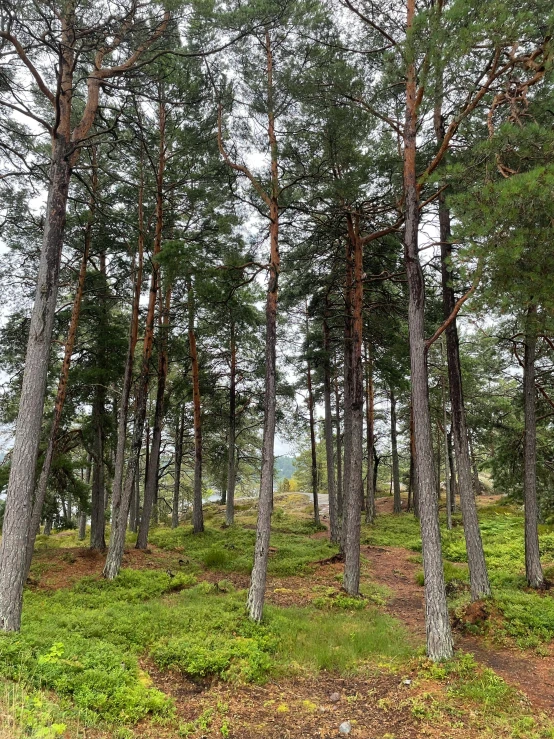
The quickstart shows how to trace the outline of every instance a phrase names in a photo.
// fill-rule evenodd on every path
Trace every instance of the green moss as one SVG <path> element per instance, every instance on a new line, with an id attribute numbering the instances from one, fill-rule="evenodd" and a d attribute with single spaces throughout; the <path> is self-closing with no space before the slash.
<path id="1" fill-rule="evenodd" d="M 236 572 L 249 574 L 252 567 L 255 538 L 255 531 L 235 526 L 224 528 L 208 526 L 202 534 L 192 534 L 192 527 L 180 527 L 176 529 L 160 528 L 154 530 L 150 538 L 152 543 L 163 549 L 180 551 L 193 564 L 224 572 Z M 312 523 L 284 516 L 282 528 L 272 531 L 271 544 L 273 550 L 268 563 L 268 571 L 270 575 L 281 576 L 303 574 L 309 571 L 309 565 L 314 562 L 331 556 L 337 552 L 337 548 L 325 539 L 312 539 L 307 536 L 315 531 Z M 290 519 L 290 524 L 284 525 Z"/>

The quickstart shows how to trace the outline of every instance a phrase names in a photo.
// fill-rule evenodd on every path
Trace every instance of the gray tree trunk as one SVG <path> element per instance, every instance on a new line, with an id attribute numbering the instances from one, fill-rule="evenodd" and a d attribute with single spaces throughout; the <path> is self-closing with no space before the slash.
<path id="1" fill-rule="evenodd" d="M 343 491 L 342 458 L 342 444 L 340 408 L 340 399 L 338 377 L 335 376 L 334 384 L 335 406 L 336 443 L 336 486 L 337 508 L 337 524 L 340 533 L 342 529 L 343 509 Z"/>
<path id="2" fill-rule="evenodd" d="M 276 414 L 276 358 L 278 279 L 280 268 L 279 237 L 279 203 L 278 199 L 280 190 L 278 160 L 278 147 L 275 129 L 275 113 L 273 107 L 273 57 L 270 32 L 268 28 L 265 35 L 267 59 L 268 138 L 268 142 L 271 155 L 271 197 L 264 198 L 269 207 L 270 225 L 270 243 L 269 276 L 266 303 L 265 390 L 264 403 L 264 422 L 262 448 L 262 463 L 254 561 L 247 603 L 250 618 L 258 622 L 262 620 L 269 550 L 271 518 L 273 507 L 273 487 L 274 449 Z"/>
<path id="3" fill-rule="evenodd" d="M 177 417 L 177 423 L 175 437 L 175 459 L 174 482 L 174 487 L 172 513 L 172 528 L 177 528 L 179 524 L 180 483 L 183 452 L 184 422 L 184 406 Z"/>
<path id="4" fill-rule="evenodd" d="M 345 309 L 344 320 L 344 372 L 343 395 L 343 439 L 342 446 L 343 450 L 342 483 L 342 515 L 341 548 L 344 552 L 346 534 L 350 487 L 351 469 L 350 470 L 352 445 L 352 401 L 351 397 L 353 380 L 352 369 L 352 250 L 350 239 L 346 239 L 346 270 L 344 294 Z"/>
<path id="5" fill-rule="evenodd" d="M 350 421 L 350 443 L 348 489 L 345 498 L 345 510 L 343 530 L 344 570 L 343 588 L 349 595 L 358 595 L 360 575 L 360 541 L 361 511 L 363 499 L 363 479 L 362 475 L 363 457 L 363 402 L 364 392 L 362 352 L 363 304 L 363 246 L 359 233 L 359 225 L 357 220 L 347 216 L 349 239 L 352 245 L 353 267 L 352 274 L 350 348 L 350 386 L 348 394 L 350 405 L 349 411 Z"/>
<path id="6" fill-rule="evenodd" d="M 447 433 L 448 470 L 448 472 L 450 481 L 451 509 L 454 513 L 456 506 L 456 496 L 458 492 L 456 479 L 455 460 L 452 439 L 452 433 L 451 431 Z"/>
<path id="7" fill-rule="evenodd" d="M 136 544 L 136 549 L 146 549 L 148 544 L 148 537 L 153 508 L 157 501 L 159 468 L 162 432 L 165 410 L 165 393 L 168 368 L 168 357 L 167 348 L 169 324 L 170 296 L 172 292 L 168 286 L 164 300 L 160 291 L 159 310 L 159 316 L 158 379 L 151 447 L 144 494 L 143 509 Z"/>
<path id="8" fill-rule="evenodd" d="M 406 83 L 406 117 L 404 135 L 405 260 L 409 296 L 408 311 L 413 416 L 415 445 L 415 463 L 418 491 L 425 588 L 425 599 L 427 654 L 434 661 L 451 658 L 453 651 L 453 646 L 445 588 L 438 511 L 438 501 L 435 494 L 435 478 L 433 466 L 433 447 L 430 416 L 427 353 L 425 338 L 425 285 L 418 250 L 419 206 L 416 159 L 417 113 L 417 89 L 415 63 L 409 62 Z M 412 26 L 415 13 L 415 0 L 408 0 L 408 29 Z"/>
<path id="9" fill-rule="evenodd" d="M 189 346 L 191 365 L 193 396 L 194 433 L 194 476 L 193 499 L 193 511 L 192 520 L 194 533 L 204 532 L 202 485 L 203 461 L 201 398 L 200 394 L 199 367 L 197 351 L 195 328 L 195 315 L 194 292 L 190 277 L 187 281 L 188 307 L 188 324 Z"/>
<path id="10" fill-rule="evenodd" d="M 447 523 L 448 530 L 452 530 L 452 499 L 448 464 L 449 456 L 448 451 L 449 447 L 448 436 L 448 418 L 446 400 L 446 379 L 443 375 L 441 378 L 442 399 L 443 407 L 443 431 L 444 453 L 445 465 L 444 463 L 445 473 L 446 505 Z M 440 467 L 439 469 L 439 481 L 440 479 Z M 441 343 L 441 351 L 443 346 Z"/>
<path id="11" fill-rule="evenodd" d="M 329 329 L 326 317 L 323 322 L 324 362 L 323 368 L 324 378 L 324 426 L 326 453 L 327 479 L 327 485 L 329 504 L 330 532 L 330 540 L 334 543 L 338 543 L 340 530 L 339 526 L 338 505 L 335 484 L 334 451 L 333 428 L 333 422 L 331 402 L 331 379 Z"/>
<path id="12" fill-rule="evenodd" d="M 318 497 L 318 483 L 317 460 L 317 454 L 315 428 L 314 406 L 315 404 L 313 395 L 312 384 L 311 365 L 308 359 L 307 368 L 307 381 L 310 431 L 311 453 L 311 475 L 314 517 L 314 523 L 319 526 L 320 524 L 320 519 Z"/>
<path id="13" fill-rule="evenodd" d="M 64 234 L 68 192 L 71 170 L 67 156 L 68 144 L 60 136 L 54 139 L 50 173 L 50 181 L 36 291 L 31 320 L 8 487 L 0 552 L 0 628 L 7 631 L 20 630 L 23 587 L 26 578 L 27 544 L 30 531 L 35 474 L 41 430 L 47 374 L 58 288 L 60 260 Z"/>
<path id="14" fill-rule="evenodd" d="M 390 389 L 390 413 L 391 435 L 392 468 L 393 486 L 393 493 L 394 497 L 393 506 L 394 513 L 401 513 L 402 508 L 401 505 L 400 482 L 399 461 L 398 453 L 397 434 L 396 399 L 392 386 Z"/>
<path id="15" fill-rule="evenodd" d="M 525 331 L 524 378 L 523 379 L 525 427 L 524 446 L 524 492 L 525 514 L 525 558 L 526 578 L 529 586 L 535 588 L 544 588 L 544 577 L 540 557 L 538 530 L 538 508 L 536 484 L 536 402 L 535 367 L 537 332 L 537 323 L 536 306 L 531 306 L 527 312 Z"/>
<path id="16" fill-rule="evenodd" d="M 78 541 L 84 541 L 86 536 L 86 527 L 87 517 L 85 511 L 81 510 L 79 511 L 78 530 Z"/>
<path id="17" fill-rule="evenodd" d="M 471 460 L 473 477 L 473 486 L 475 495 L 481 495 L 482 493 L 481 485 L 479 477 L 479 473 L 475 451 L 472 436 L 468 431 L 468 437 Z"/>
<path id="18" fill-rule="evenodd" d="M 227 487 L 225 506 L 226 504 L 226 510 L 225 521 L 227 526 L 234 525 L 234 504 L 236 480 L 236 358 L 235 329 L 233 320 L 231 320 L 231 326 L 230 347 L 231 351 L 230 372 L 229 401 L 229 419 L 228 452 Z"/>
<path id="19" fill-rule="evenodd" d="M 104 435 L 103 422 L 105 411 L 104 388 L 96 386 L 93 414 L 93 420 L 95 433 L 94 462 L 92 480 L 90 548 L 104 551 L 106 547 L 105 540 L 105 487 L 104 464 Z"/>
<path id="20" fill-rule="evenodd" d="M 446 330 L 446 342 L 451 411 L 452 415 L 452 434 L 454 443 L 459 492 L 470 577 L 470 586 L 472 601 L 491 595 L 491 591 L 482 542 L 475 499 L 464 401 L 457 325 L 454 319 Z M 439 220 L 440 226 L 443 311 L 445 320 L 451 315 L 455 305 L 455 297 L 452 283 L 451 266 L 452 249 L 450 223 L 450 213 L 445 203 L 444 194 L 439 195 Z M 452 498 L 456 489 L 451 487 Z"/>
<path id="21" fill-rule="evenodd" d="M 129 411 L 129 404 L 132 386 L 134 357 L 138 334 L 139 309 L 142 284 L 144 244 L 144 211 L 143 207 L 144 187 L 142 149 L 139 172 L 138 209 L 138 243 L 136 273 L 134 269 L 135 264 L 133 259 L 133 273 L 134 280 L 132 309 L 130 318 L 128 348 L 124 373 L 123 384 L 118 416 L 116 449 L 112 495 L 112 513 L 111 518 L 112 524 L 111 537 L 113 534 L 114 522 L 119 516 L 125 464 L 125 454 L 127 439 L 127 426 Z M 136 531 L 138 520 L 137 490 L 133 494 L 129 524 L 131 531 Z"/>
<path id="22" fill-rule="evenodd" d="M 276 360 L 278 280 L 279 268 L 278 233 L 279 223 L 277 202 L 273 199 L 272 204 L 270 272 L 266 304 L 266 330 L 264 416 L 264 423 L 262 447 L 262 464 L 254 561 L 247 603 L 250 618 L 258 622 L 262 620 L 269 550 L 271 519 L 273 504 L 274 443 L 276 416 Z"/>
<path id="23" fill-rule="evenodd" d="M 366 442 L 367 464 L 365 517 L 367 523 L 374 523 L 376 512 L 375 502 L 376 480 L 376 474 L 374 438 L 374 399 L 373 376 L 372 362 L 366 344 Z"/>

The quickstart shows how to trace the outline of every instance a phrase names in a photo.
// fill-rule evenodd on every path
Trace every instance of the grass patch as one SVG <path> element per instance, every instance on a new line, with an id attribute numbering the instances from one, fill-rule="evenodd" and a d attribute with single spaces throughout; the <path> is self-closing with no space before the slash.
<path id="1" fill-rule="evenodd" d="M 171 722 L 174 711 L 171 699 L 156 689 L 141 667 L 143 657 L 153 660 L 160 669 L 176 669 L 192 679 L 214 676 L 234 682 L 262 682 L 271 675 L 326 670 L 353 671 L 375 658 L 402 659 L 414 653 L 406 634 L 394 619 L 377 611 L 367 600 L 347 599 L 338 610 L 320 611 L 314 608 L 282 608 L 267 606 L 263 624 L 254 624 L 246 617 L 244 592 L 203 582 L 195 584 L 195 577 L 187 573 L 171 577 L 163 571 L 123 570 L 115 582 L 87 577 L 70 588 L 51 592 L 26 591 L 21 633 L 0 635 L 0 676 L 26 687 L 29 691 L 52 690 L 78 712 L 84 725 L 132 725 L 150 715 Z M 350 600 L 362 603 L 363 611 L 352 609 Z M 204 537 L 213 548 L 213 536 Z M 309 539 L 305 546 L 318 542 Z"/>
<path id="2" fill-rule="evenodd" d="M 554 638 L 554 590 L 537 593 L 527 591 L 524 574 L 524 519 L 520 509 L 507 504 L 482 507 L 478 509 L 484 549 L 493 592 L 494 604 L 501 617 L 484 624 L 485 631 L 491 638 L 502 641 L 507 637 L 512 638 L 522 647 L 535 647 Z M 450 531 L 446 529 L 444 516 L 441 522 L 445 577 L 452 606 L 457 608 L 469 602 L 469 596 L 465 594 L 469 577 L 464 536 L 460 515 L 455 515 L 454 528 Z M 378 516 L 374 525 L 364 527 L 364 542 L 376 546 L 394 546 L 407 548 L 415 552 L 421 551 L 419 523 L 412 514 Z M 554 531 L 552 526 L 541 525 L 540 530 L 540 547 L 542 560 L 547 574 L 554 561 Z M 416 577 L 418 584 L 423 585 L 423 572 L 419 572 Z"/>
<path id="3" fill-rule="evenodd" d="M 282 636 L 276 655 L 276 669 L 283 674 L 290 674 L 291 670 L 310 671 L 326 670 L 350 673 L 363 668 L 364 664 L 376 658 L 401 661 L 413 655 L 415 649 L 405 629 L 399 622 L 375 609 L 327 611 L 314 611 L 310 609 L 277 609 L 272 607 L 268 609 L 268 623 Z"/>
<path id="4" fill-rule="evenodd" d="M 426 662 L 420 665 L 415 687 L 425 686 L 428 679 L 444 683 L 444 691 L 426 691 L 409 700 L 413 715 L 444 730 L 448 725 L 461 727 L 460 719 L 470 712 L 476 724 L 485 730 L 485 736 L 509 737 L 513 739 L 552 739 L 554 735 L 554 724 L 545 716 L 531 716 L 525 707 L 520 694 L 493 671 L 477 663 L 471 654 L 463 653 L 451 660 L 438 664 Z"/>
<path id="5" fill-rule="evenodd" d="M 183 553 L 191 564 L 225 572 L 236 572 L 249 574 L 252 568 L 255 531 L 235 526 L 223 529 L 208 525 L 202 534 L 192 534 L 192 527 L 180 527 L 176 529 L 158 528 L 153 531 L 150 538 L 152 544 L 167 550 L 176 550 Z M 282 527 L 272 531 L 270 544 L 273 550 L 268 561 L 268 574 L 277 576 L 300 575 L 310 571 L 309 565 L 315 561 L 328 558 L 337 552 L 337 548 L 325 539 L 311 539 L 307 536 L 315 531 L 311 522 L 297 520 L 291 517 L 285 517 Z"/>

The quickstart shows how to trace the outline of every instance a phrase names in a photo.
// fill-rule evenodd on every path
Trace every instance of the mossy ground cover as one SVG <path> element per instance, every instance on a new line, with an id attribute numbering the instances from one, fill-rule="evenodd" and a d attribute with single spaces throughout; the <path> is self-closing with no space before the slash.
<path id="1" fill-rule="evenodd" d="M 534 647 L 554 639 L 554 591 L 533 592 L 526 587 L 524 572 L 524 545 L 523 514 L 520 508 L 508 504 L 502 505 L 497 504 L 479 508 L 479 516 L 484 548 L 493 592 L 492 605 L 497 608 L 502 616 L 501 620 L 493 620 L 474 628 L 478 630 L 483 627 L 494 638 L 512 637 L 521 647 Z M 453 530 L 447 531 L 444 515 L 441 522 L 445 574 L 447 583 L 462 584 L 460 588 L 450 588 L 452 606 L 457 609 L 463 608 L 469 598 L 463 587 L 468 581 L 467 559 L 461 517 L 455 514 Z M 396 546 L 413 550 L 416 556 L 422 550 L 418 523 L 410 513 L 397 516 L 383 516 L 378 518 L 373 526 L 364 528 L 364 542 L 378 546 Z M 554 573 L 554 526 L 540 526 L 540 545 L 541 555 L 546 574 Z M 423 586 L 423 574 L 419 573 L 418 582 Z"/>
<path id="2" fill-rule="evenodd" d="M 183 722 L 173 699 L 150 678 L 152 670 L 184 680 L 200 681 L 209 699 L 211 681 L 235 685 L 262 685 L 267 681 L 296 681 L 300 687 L 316 675 L 336 676 L 412 674 L 414 688 L 406 706 L 415 725 L 441 726 L 448 720 L 453 737 L 465 721 L 486 733 L 517 737 L 554 737 L 549 725 L 522 706 L 518 695 L 491 671 L 468 667 L 468 657 L 437 669 L 419 661 L 417 645 L 400 623 L 382 610 L 391 593 L 370 580 L 364 567 L 361 601 L 337 592 L 339 573 L 329 567 L 329 583 L 313 585 L 314 564 L 337 552 L 324 538 L 315 538 L 306 505 L 292 509 L 277 514 L 271 544 L 270 573 L 296 585 L 302 579 L 314 596 L 305 606 L 267 606 L 263 624 L 255 625 L 245 617 L 245 590 L 237 590 L 229 579 L 213 583 L 215 577 L 249 572 L 255 533 L 249 524 L 223 529 L 219 512 L 210 516 L 204 534 L 194 536 L 189 527 L 153 529 L 152 542 L 159 556 L 155 570 L 124 570 L 114 583 L 95 576 L 81 578 L 70 586 L 53 590 L 36 587 L 26 592 L 22 633 L 0 636 L 0 677 L 6 687 L 0 699 L 0 714 L 9 718 L 11 737 L 81 736 L 79 727 L 94 727 L 95 736 L 224 736 L 235 736 L 227 717 L 208 704 L 194 719 Z M 548 641 L 554 626 L 547 611 L 534 603 L 551 601 L 521 589 L 521 517 L 517 511 L 491 508 L 481 511 L 486 551 L 506 550 L 506 567 L 496 553 L 490 563 L 498 607 L 503 610 L 507 632 Z M 411 515 L 383 516 L 363 533 L 371 544 L 409 547 L 417 558 L 420 547 L 418 525 Z M 444 535 L 449 580 L 467 578 L 460 527 Z M 71 542 L 71 534 L 54 535 L 44 552 Z M 543 546 L 550 547 L 551 531 L 541 532 Z M 38 575 L 45 561 L 40 554 L 34 567 Z M 379 711 L 397 710 L 385 702 Z M 310 697 L 301 703 L 317 706 Z M 181 562 L 180 568 L 165 566 Z"/>

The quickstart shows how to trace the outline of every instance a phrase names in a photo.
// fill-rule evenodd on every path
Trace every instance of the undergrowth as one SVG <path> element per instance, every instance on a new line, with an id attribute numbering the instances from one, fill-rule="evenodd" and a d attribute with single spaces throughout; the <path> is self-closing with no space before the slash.
<path id="1" fill-rule="evenodd" d="M 235 592 L 230 582 L 223 588 L 204 581 L 197 583 L 192 575 L 171 576 L 163 571 L 124 570 L 114 582 L 85 577 L 71 588 L 50 592 L 26 592 L 21 633 L 0 636 L 0 676 L 35 689 L 52 689 L 62 698 L 70 699 L 86 726 L 99 722 L 122 725 L 134 724 L 148 715 L 171 721 L 174 710 L 171 700 L 153 686 L 141 660 L 150 660 L 161 669 L 173 669 L 196 681 L 213 676 L 233 682 L 262 682 L 273 674 L 308 673 L 319 670 L 354 671 L 373 658 L 403 659 L 414 651 L 398 622 L 372 608 L 334 612 L 320 611 L 312 607 L 284 609 L 268 605 L 263 624 L 255 624 L 246 617 L 244 591 Z"/>
<path id="2" fill-rule="evenodd" d="M 461 719 L 469 712 L 475 721 L 484 731 L 484 736 L 507 737 L 511 739 L 552 739 L 554 735 L 554 724 L 545 716 L 530 716 L 521 695 L 492 670 L 477 663 L 472 654 L 460 653 L 454 659 L 442 663 L 434 664 L 426 660 L 419 666 L 414 686 L 418 692 L 417 696 L 409 699 L 412 715 L 444 730 L 449 725 L 460 729 L 465 724 Z M 440 693 L 433 689 L 423 690 L 428 680 L 437 681 L 445 687 Z"/>
<path id="3" fill-rule="evenodd" d="M 152 544 L 166 550 L 175 550 L 181 552 L 191 564 L 227 572 L 235 572 L 249 574 L 252 567 L 255 532 L 236 525 L 226 529 L 209 525 L 202 534 L 193 534 L 191 527 L 185 526 L 174 529 L 160 527 L 153 531 L 150 538 Z M 299 521 L 292 517 L 283 516 L 277 523 L 271 535 L 271 549 L 268 564 L 268 574 L 278 576 L 298 575 L 306 573 L 310 564 L 317 560 L 328 558 L 337 553 L 337 548 L 326 539 L 311 539 L 307 536 L 316 530 L 311 522 Z"/>
<path id="4" fill-rule="evenodd" d="M 535 647 L 554 638 L 554 599 L 552 590 L 543 593 L 531 592 L 526 587 L 524 572 L 524 546 L 523 515 L 520 509 L 507 505 L 495 505 L 479 508 L 479 516 L 484 549 L 493 593 L 494 605 L 502 617 L 483 624 L 482 630 L 495 640 L 513 638 L 521 647 Z M 467 591 L 468 576 L 466 550 L 460 515 L 455 515 L 453 520 L 454 526 L 449 532 L 446 528 L 444 517 L 441 522 L 445 577 L 452 600 L 451 605 L 457 609 L 470 600 Z M 379 516 L 373 526 L 364 528 L 364 542 L 379 546 L 396 546 L 410 549 L 415 552 L 421 552 L 421 540 L 418 521 L 410 513 L 397 516 Z M 541 526 L 539 538 L 542 561 L 548 574 L 548 567 L 554 563 L 554 531 L 552 526 Z M 417 582 L 423 586 L 423 571 L 417 574 Z"/>

